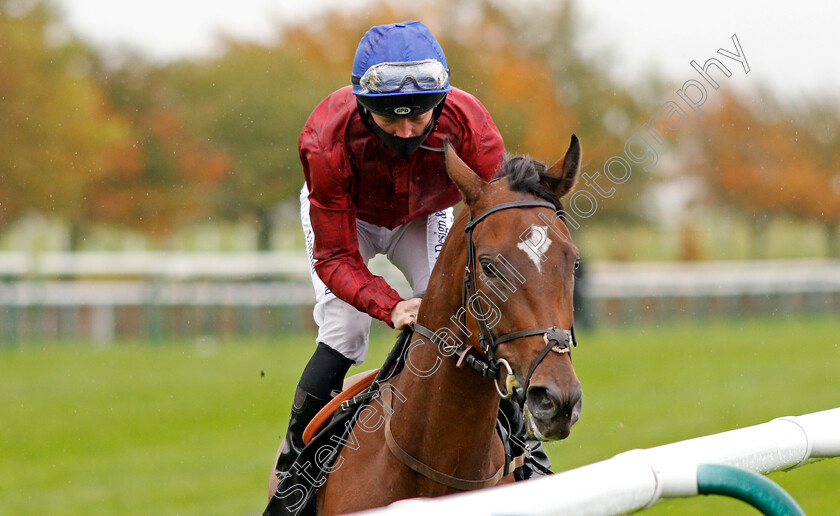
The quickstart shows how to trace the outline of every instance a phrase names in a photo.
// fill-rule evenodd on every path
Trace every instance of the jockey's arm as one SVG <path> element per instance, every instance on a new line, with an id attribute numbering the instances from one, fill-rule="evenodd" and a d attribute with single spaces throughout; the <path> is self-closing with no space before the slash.
<path id="1" fill-rule="evenodd" d="M 350 174 L 337 171 L 331 164 L 337 158 L 313 142 L 314 138 L 307 141 L 306 131 L 301 139 L 300 157 L 308 179 L 310 210 L 309 214 L 314 235 L 313 255 L 316 261 L 314 270 L 335 296 L 362 311 L 391 325 L 391 311 L 403 299 L 383 278 L 373 275 L 366 266 L 359 251 L 356 223 L 356 209 L 352 196 L 352 178 Z"/>

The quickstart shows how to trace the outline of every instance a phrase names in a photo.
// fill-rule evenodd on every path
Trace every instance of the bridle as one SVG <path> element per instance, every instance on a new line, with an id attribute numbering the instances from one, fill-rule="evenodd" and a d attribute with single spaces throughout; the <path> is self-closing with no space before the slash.
<path id="1" fill-rule="evenodd" d="M 474 315 L 479 333 L 479 341 L 483 356 L 477 356 L 471 353 L 474 348 L 468 343 L 462 347 L 457 347 L 436 333 L 416 322 L 412 323 L 412 330 L 434 342 L 448 353 L 458 354 L 458 366 L 467 364 L 484 376 L 493 379 L 497 391 L 503 399 L 514 397 L 522 410 L 532 374 L 549 352 L 570 353 L 570 345 L 576 345 L 572 323 L 569 331 L 555 327 L 520 330 L 496 337 L 484 319 Z M 530 452 L 526 445 L 524 453 L 514 458 L 506 457 L 505 463 L 491 477 L 481 480 L 469 480 L 457 478 L 430 467 L 401 448 L 395 439 L 391 430 L 391 408 L 390 390 L 385 390 L 383 400 L 386 406 L 384 430 L 386 444 L 393 455 L 410 469 L 436 482 L 458 490 L 470 490 L 496 485 L 502 477 L 523 464 Z M 481 301 L 477 294 L 475 245 L 473 239 L 473 231 L 477 224 L 493 213 L 514 208 L 546 207 L 555 210 L 555 204 L 539 200 L 525 200 L 499 204 L 483 212 L 474 219 L 470 218 L 465 227 L 468 243 L 461 311 L 459 310 L 459 323 L 466 334 L 466 309 L 471 300 L 476 300 L 482 314 Z M 521 338 L 542 334 L 546 345 L 530 366 L 524 387 L 520 387 L 508 362 L 496 356 L 497 346 Z M 502 365 L 507 375 L 504 392 L 499 388 L 498 379 Z"/>
<path id="2" fill-rule="evenodd" d="M 459 364 L 465 364 L 470 366 L 481 374 L 492 379 L 500 396 L 506 399 L 514 397 L 519 405 L 523 408 L 529 384 L 535 370 L 549 352 L 570 353 L 572 345 L 577 346 L 573 323 L 568 330 L 554 326 L 546 328 L 529 329 L 512 332 L 496 337 L 485 319 L 474 315 L 479 333 L 479 342 L 483 357 L 473 355 L 469 344 L 462 348 L 451 350 L 459 355 Z M 491 207 L 474 218 L 470 217 L 465 227 L 467 238 L 467 253 L 462 301 L 462 309 L 458 314 L 465 329 L 466 310 L 468 303 L 477 302 L 480 313 L 485 313 L 481 305 L 481 298 L 477 293 L 475 244 L 473 238 L 473 231 L 476 226 L 490 215 L 504 210 L 516 208 L 546 207 L 555 210 L 555 205 L 543 200 L 524 200 L 504 203 Z M 520 386 L 509 363 L 504 359 L 496 357 L 498 345 L 518 339 L 535 335 L 543 335 L 545 346 L 530 366 L 524 386 Z M 447 349 L 451 344 L 427 328 L 415 322 L 413 327 L 415 331 Z M 503 365 L 507 375 L 504 392 L 499 388 L 498 377 Z"/>

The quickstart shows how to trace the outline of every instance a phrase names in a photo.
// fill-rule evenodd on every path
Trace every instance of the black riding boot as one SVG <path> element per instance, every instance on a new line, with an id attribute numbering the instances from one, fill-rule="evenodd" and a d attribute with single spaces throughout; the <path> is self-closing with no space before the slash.
<path id="1" fill-rule="evenodd" d="M 289 470 L 303 448 L 302 435 L 306 427 L 314 417 L 329 401 L 318 398 L 307 392 L 297 385 L 287 431 L 283 445 L 275 466 L 275 474 L 279 477 L 285 472 Z"/>
<path id="2" fill-rule="evenodd" d="M 328 402 L 333 396 L 332 392 L 341 390 L 344 377 L 349 369 L 353 362 L 325 344 L 319 342 L 315 352 L 304 369 L 296 389 L 285 441 L 275 467 L 275 473 L 279 478 L 282 473 L 289 470 L 303 448 L 302 435 L 306 427 L 313 418 Z"/>
<path id="3" fill-rule="evenodd" d="M 502 427 L 509 432 L 510 456 L 516 457 L 525 452 L 526 456 L 525 464 L 514 472 L 515 480 L 526 480 L 535 476 L 544 476 L 550 474 L 551 462 L 543 448 L 541 441 L 528 439 L 525 429 L 523 416 L 519 405 L 512 400 L 502 399 L 500 404 L 499 419 Z"/>

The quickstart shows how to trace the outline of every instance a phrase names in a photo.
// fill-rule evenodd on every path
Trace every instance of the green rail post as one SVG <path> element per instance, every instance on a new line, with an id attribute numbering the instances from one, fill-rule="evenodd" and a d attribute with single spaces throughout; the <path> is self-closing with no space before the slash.
<path id="1" fill-rule="evenodd" d="M 697 470 L 698 493 L 705 495 L 722 495 L 738 499 L 749 504 L 768 516 L 804 516 L 805 514 L 792 497 L 775 483 L 762 475 L 751 471 L 731 466 L 715 464 L 699 464 Z"/>

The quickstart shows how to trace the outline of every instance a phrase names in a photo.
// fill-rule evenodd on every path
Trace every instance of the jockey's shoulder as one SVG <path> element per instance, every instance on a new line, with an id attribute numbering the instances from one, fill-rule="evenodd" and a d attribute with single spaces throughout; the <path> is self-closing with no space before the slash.
<path id="1" fill-rule="evenodd" d="M 311 143 L 317 141 L 319 147 L 326 147 L 331 146 L 336 142 L 341 141 L 348 125 L 353 118 L 358 118 L 356 102 L 350 86 L 346 86 L 330 94 L 315 107 L 304 126 L 301 136 L 301 144 L 307 139 Z"/>

